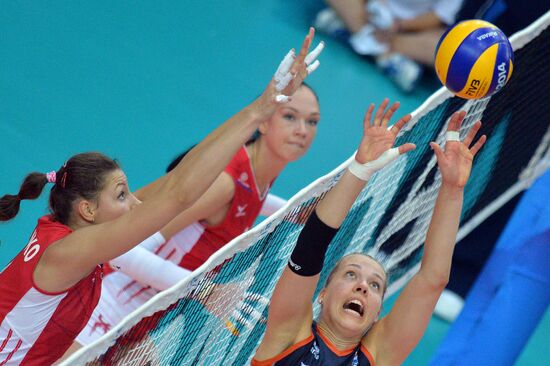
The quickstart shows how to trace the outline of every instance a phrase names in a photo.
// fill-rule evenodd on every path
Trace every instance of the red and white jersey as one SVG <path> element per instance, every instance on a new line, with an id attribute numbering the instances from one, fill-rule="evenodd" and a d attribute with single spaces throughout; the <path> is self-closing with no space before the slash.
<path id="1" fill-rule="evenodd" d="M 222 223 L 216 226 L 202 227 L 202 231 L 195 233 L 200 235 L 189 236 L 184 233 L 176 234 L 171 240 L 184 247 L 186 252 L 179 265 L 189 270 L 195 270 L 201 265 L 213 254 L 234 238 L 251 228 L 259 214 L 268 190 L 261 195 L 255 179 L 249 155 L 244 145 L 237 153 L 224 171 L 233 178 L 235 189 L 234 195 L 229 209 Z"/>
<path id="2" fill-rule="evenodd" d="M 233 239 L 250 228 L 254 223 L 259 214 L 267 193 L 260 195 L 253 172 L 250 159 L 246 148 L 242 146 L 225 170 L 233 179 L 235 187 L 235 192 L 229 209 L 222 223 L 216 226 L 208 227 L 198 222 L 193 223 L 176 234 L 167 242 L 158 238 L 149 242 L 147 249 L 164 259 L 179 265 L 187 270 L 194 270 L 204 263 L 211 255 Z M 84 345 L 89 344 L 117 324 L 127 315 L 135 310 L 159 292 L 150 286 L 144 285 L 134 280 L 124 273 L 117 271 L 107 271 L 108 275 L 104 278 L 101 299 L 86 327 L 77 338 L 78 342 Z"/>
<path id="3" fill-rule="evenodd" d="M 38 220 L 38 224 L 27 245 L 0 274 L 0 365 L 50 365 L 62 356 L 87 322 L 100 297 L 102 274 L 102 267 L 98 265 L 93 272 L 66 291 L 55 293 L 50 293 L 42 290 L 34 283 L 33 274 L 41 256 L 48 246 L 71 233 L 71 228 L 52 220 L 51 216 L 44 216 Z"/>

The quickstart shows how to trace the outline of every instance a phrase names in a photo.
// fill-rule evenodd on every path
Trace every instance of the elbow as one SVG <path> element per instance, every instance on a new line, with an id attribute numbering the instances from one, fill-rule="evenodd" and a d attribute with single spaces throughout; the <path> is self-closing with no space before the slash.
<path id="1" fill-rule="evenodd" d="M 182 179 L 178 179 L 172 174 L 169 178 L 166 183 L 165 192 L 171 197 L 172 197 L 171 201 L 178 206 L 178 209 L 182 210 L 187 208 L 192 205 L 194 201 L 192 191 L 193 193 L 192 187 L 190 187 L 189 179 L 186 178 Z"/>
<path id="2" fill-rule="evenodd" d="M 179 189 L 175 195 L 177 203 L 181 210 L 182 210 L 186 209 L 192 205 L 195 200 L 190 195 L 188 190 L 184 189 Z"/>
<path id="3" fill-rule="evenodd" d="M 448 284 L 449 282 L 449 274 L 443 274 L 439 275 L 436 275 L 433 280 L 432 286 L 437 290 L 439 291 L 443 291 Z"/>
<path id="4" fill-rule="evenodd" d="M 433 272 L 429 273 L 425 273 L 421 274 L 423 279 L 429 286 L 433 291 L 442 292 L 449 283 L 449 273 L 442 273 Z"/>

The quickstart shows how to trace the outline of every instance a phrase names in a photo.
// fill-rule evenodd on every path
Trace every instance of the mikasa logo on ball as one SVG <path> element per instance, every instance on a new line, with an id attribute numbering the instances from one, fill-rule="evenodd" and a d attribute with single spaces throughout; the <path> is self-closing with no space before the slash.
<path id="1" fill-rule="evenodd" d="M 494 38 L 498 36 L 498 33 L 495 31 L 490 31 L 492 32 L 485 33 L 477 37 L 478 40 L 483 40 L 487 38 L 492 37 Z"/>
<path id="2" fill-rule="evenodd" d="M 503 63 L 500 63 L 497 68 L 498 70 L 498 77 L 497 86 L 496 90 L 498 90 L 504 86 L 506 82 L 507 78 L 507 74 L 506 65 L 503 61 Z"/>

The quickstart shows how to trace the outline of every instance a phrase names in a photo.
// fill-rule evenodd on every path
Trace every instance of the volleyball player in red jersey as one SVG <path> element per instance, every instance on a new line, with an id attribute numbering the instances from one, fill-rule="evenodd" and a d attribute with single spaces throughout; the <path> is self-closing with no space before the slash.
<path id="1" fill-rule="evenodd" d="M 88 320 L 99 298 L 103 271 L 100 265 L 122 254 L 156 232 L 200 197 L 226 166 L 231 158 L 258 127 L 260 123 L 274 113 L 279 103 L 286 102 L 301 84 L 305 77 L 318 66 L 318 62 L 306 57 L 315 31 L 311 28 L 297 56 L 291 51 L 283 61 L 275 76 L 261 96 L 214 131 L 185 157 L 174 170 L 142 189 L 139 195 L 141 202 L 130 192 L 125 174 L 115 161 L 99 153 L 86 153 L 73 156 L 57 171 L 46 174 L 32 173 L 26 177 L 17 195 L 4 195 L 0 200 L 0 221 L 8 221 L 17 215 L 21 200 L 38 198 L 47 182 L 54 183 L 49 200 L 51 214 L 41 218 L 27 245 L 0 274 L 0 365 L 48 365 L 57 360 L 67 349 Z"/>
<path id="2" fill-rule="evenodd" d="M 205 262 L 211 255 L 252 226 L 260 213 L 267 216 L 285 200 L 267 196 L 272 183 L 289 162 L 299 159 L 309 148 L 315 135 L 320 117 L 319 103 L 315 94 L 309 86 L 304 84 L 294 93 L 292 101 L 279 106 L 272 116 L 260 124 L 257 134 L 239 150 L 225 169 L 202 197 L 191 207 L 180 214 L 165 227 L 138 247 L 146 250 L 133 250 L 110 262 L 118 271 L 108 273 L 103 282 L 101 298 L 87 325 L 77 338 L 77 342 L 83 345 L 89 344 L 104 334 L 128 315 L 158 293 L 180 281 Z M 170 164 L 169 169 L 179 161 L 184 153 Z M 172 264 L 181 266 L 181 270 L 173 268 Z"/>

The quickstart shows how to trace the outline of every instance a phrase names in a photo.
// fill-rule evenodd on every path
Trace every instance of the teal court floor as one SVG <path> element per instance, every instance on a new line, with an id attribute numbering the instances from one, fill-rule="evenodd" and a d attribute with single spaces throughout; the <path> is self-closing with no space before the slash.
<path id="1" fill-rule="evenodd" d="M 70 155 L 84 151 L 97 150 L 119 159 L 127 174 L 132 188 L 136 189 L 160 175 L 173 156 L 201 139 L 210 131 L 258 95 L 270 79 L 279 62 L 290 47 L 298 47 L 322 2 L 311 0 L 297 2 L 288 0 L 238 1 L 224 2 L 208 0 L 140 2 L 127 1 L 98 1 L 48 2 L 3 2 L 0 8 L 0 76 L 1 194 L 15 192 L 25 174 L 31 172 L 57 170 Z M 440 86 L 433 75 L 426 77 L 413 94 L 403 94 L 370 63 L 356 56 L 345 46 L 322 35 L 317 36 L 328 44 L 320 58 L 321 66 L 308 80 L 320 97 L 322 117 L 317 137 L 311 149 L 305 157 L 289 166 L 277 180 L 272 192 L 288 198 L 315 179 L 329 172 L 352 154 L 359 140 L 363 112 L 370 102 L 380 103 L 385 96 L 401 102 L 403 113 L 413 111 Z M 36 202 L 24 202 L 19 216 L 11 222 L 0 225 L 0 269 L 25 245 L 38 216 L 46 212 L 45 194 Z M 550 338 L 550 311 L 546 315 L 516 364 L 521 366 L 542 365 L 548 362 L 545 356 Z M 426 365 L 448 328 L 448 324 L 434 317 L 425 336 L 405 365 Z"/>

